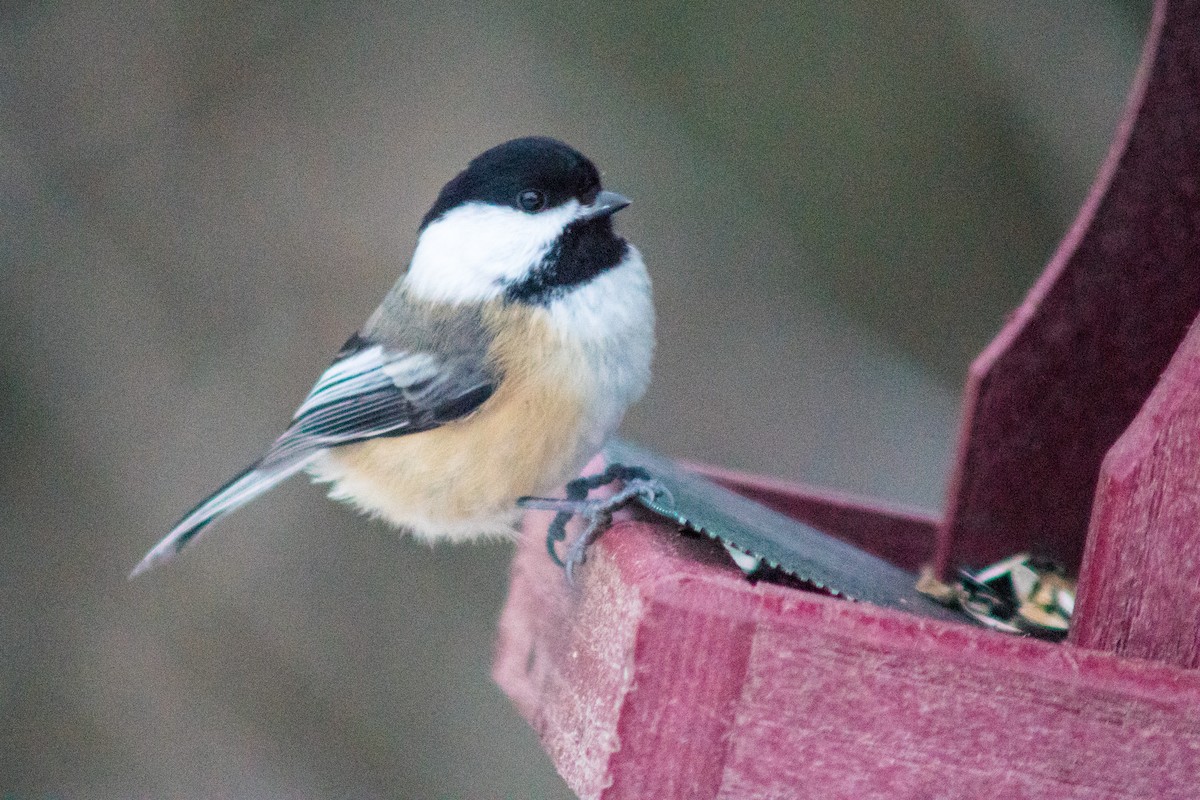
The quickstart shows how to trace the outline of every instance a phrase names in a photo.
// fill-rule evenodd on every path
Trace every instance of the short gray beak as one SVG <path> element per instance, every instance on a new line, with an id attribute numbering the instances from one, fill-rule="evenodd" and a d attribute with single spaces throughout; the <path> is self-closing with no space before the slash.
<path id="1" fill-rule="evenodd" d="M 611 215 L 631 204 L 631 200 L 615 192 L 609 191 L 601 191 L 591 205 L 584 208 L 581 216 L 586 219 L 592 219 Z"/>

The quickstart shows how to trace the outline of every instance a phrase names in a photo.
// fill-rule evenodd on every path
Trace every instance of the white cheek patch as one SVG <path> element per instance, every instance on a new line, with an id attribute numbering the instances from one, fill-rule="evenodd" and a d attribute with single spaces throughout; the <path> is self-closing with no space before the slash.
<path id="1" fill-rule="evenodd" d="M 428 226 L 421 234 L 405 279 L 406 286 L 415 297 L 441 302 L 476 302 L 490 300 L 502 293 L 506 285 L 525 276 L 540 263 L 563 230 L 580 212 L 580 204 L 574 199 L 561 206 L 536 214 L 484 203 L 470 203 L 452 210 Z"/>

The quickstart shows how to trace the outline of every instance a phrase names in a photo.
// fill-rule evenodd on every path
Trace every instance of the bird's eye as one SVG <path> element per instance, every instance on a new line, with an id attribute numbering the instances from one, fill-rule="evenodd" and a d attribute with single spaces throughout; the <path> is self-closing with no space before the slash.
<path id="1" fill-rule="evenodd" d="M 520 207 L 527 212 L 535 212 L 540 210 L 545 207 L 546 199 L 544 194 L 536 190 L 529 189 L 520 192 L 517 199 Z"/>

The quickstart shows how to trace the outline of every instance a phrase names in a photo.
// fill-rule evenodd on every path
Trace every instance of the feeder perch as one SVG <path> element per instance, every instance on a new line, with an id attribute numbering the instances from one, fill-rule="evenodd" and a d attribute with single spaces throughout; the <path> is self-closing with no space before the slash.
<path id="1" fill-rule="evenodd" d="M 1051 556 L 1079 576 L 1079 592 L 1067 642 L 1044 642 L 744 577 L 719 550 L 647 514 L 618 521 L 595 546 L 573 592 L 544 550 L 547 515 L 532 515 L 514 562 L 510 593 L 502 616 L 493 676 L 534 728 L 567 784 L 582 798 L 856 798 L 1200 798 L 1200 444 L 1200 250 L 1200 0 L 1159 0 L 1124 119 L 1083 209 L 1035 286 L 969 371 L 960 436 L 944 517 L 910 512 L 809 487 L 699 467 L 723 486 L 912 571 L 929 563 L 943 576 L 959 565 L 980 566 L 1024 550 Z"/>

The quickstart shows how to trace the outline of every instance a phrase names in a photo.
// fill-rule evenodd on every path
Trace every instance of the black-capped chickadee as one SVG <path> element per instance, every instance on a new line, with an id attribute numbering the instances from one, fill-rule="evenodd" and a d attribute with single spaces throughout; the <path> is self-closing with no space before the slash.
<path id="1" fill-rule="evenodd" d="M 245 504 L 302 469 L 332 486 L 330 493 L 425 540 L 460 540 L 513 533 L 519 497 L 547 493 L 574 476 L 601 447 L 648 385 L 655 334 L 650 282 L 640 252 L 613 231 L 611 216 L 631 201 L 605 189 L 591 160 L 559 141 L 533 137 L 506 142 L 481 154 L 444 187 L 423 220 L 409 267 L 359 332 L 349 340 L 297 410 L 292 423 L 259 460 L 189 512 L 135 567 L 133 576 L 176 554 L 213 520 Z"/>

